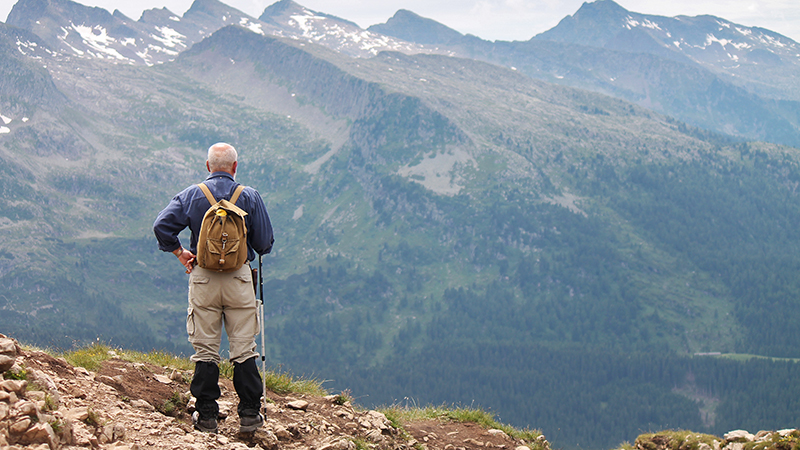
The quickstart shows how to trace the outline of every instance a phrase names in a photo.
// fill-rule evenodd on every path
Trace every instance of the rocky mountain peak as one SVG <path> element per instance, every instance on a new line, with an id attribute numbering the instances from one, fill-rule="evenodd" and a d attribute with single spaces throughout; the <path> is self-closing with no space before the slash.
<path id="1" fill-rule="evenodd" d="M 538 35 L 533 39 L 544 39 L 563 42 L 567 42 L 593 46 L 602 46 L 611 38 L 617 34 L 625 19 L 630 13 L 612 0 L 599 0 L 594 2 L 585 2 L 574 15 L 567 16 L 561 20 L 557 26 Z"/>
<path id="2" fill-rule="evenodd" d="M 629 11 L 614 1 L 612 0 L 597 0 L 593 2 L 584 2 L 582 5 L 573 17 L 580 17 L 588 15 L 598 17 L 619 17 L 629 13 Z"/>
<path id="3" fill-rule="evenodd" d="M 536 36 L 531 40 L 546 40 L 632 53 L 645 53 L 683 63 L 701 66 L 713 72 L 723 74 L 736 83 L 748 82 L 762 84 L 766 70 L 772 80 L 789 85 L 800 64 L 800 45 L 787 37 L 767 30 L 739 25 L 718 17 L 706 15 L 693 17 L 686 16 L 668 17 L 644 14 L 628 11 L 611 0 L 599 0 L 592 3 L 586 3 L 572 16 L 567 16 L 555 27 Z M 784 97 L 778 92 L 772 92 L 771 96 Z"/>
<path id="4" fill-rule="evenodd" d="M 50 5 L 50 0 L 19 0 L 12 8 L 5 23 L 14 25 L 25 29 L 35 22 L 36 18 L 43 16 Z"/>
<path id="5" fill-rule="evenodd" d="M 270 5 L 265 9 L 260 18 L 262 20 L 265 18 L 283 15 L 289 13 L 293 13 L 304 12 L 305 8 L 292 0 L 281 0 Z"/>
<path id="6" fill-rule="evenodd" d="M 165 20 L 179 21 L 179 16 L 174 13 L 165 7 L 163 8 L 156 8 L 143 11 L 140 17 L 139 22 L 144 23 L 155 23 L 157 24 L 164 23 Z"/>
<path id="7" fill-rule="evenodd" d="M 422 17 L 411 11 L 403 9 L 399 9 L 386 23 L 370 26 L 367 30 L 412 42 L 428 45 L 444 45 L 456 42 L 463 38 L 463 35 L 457 31 L 431 19 Z"/>
<path id="8" fill-rule="evenodd" d="M 220 0 L 195 0 L 185 14 L 184 17 L 199 15 L 213 16 L 220 19 L 226 15 L 234 14 L 238 16 L 248 16 L 246 14 L 219 1 Z"/>
<path id="9" fill-rule="evenodd" d="M 115 21 L 114 17 L 107 10 L 97 7 L 88 7 L 70 0 L 20 0 L 12 9 L 5 23 L 22 28 L 34 28 L 40 20 L 68 21 L 80 25 L 88 23 L 95 24 L 109 24 Z"/>

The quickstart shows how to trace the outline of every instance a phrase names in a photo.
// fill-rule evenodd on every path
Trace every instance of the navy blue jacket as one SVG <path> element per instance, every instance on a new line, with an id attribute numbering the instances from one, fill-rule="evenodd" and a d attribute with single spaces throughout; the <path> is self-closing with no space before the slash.
<path id="1" fill-rule="evenodd" d="M 192 185 L 177 194 L 159 214 L 155 220 L 153 227 L 160 250 L 171 253 L 181 247 L 178 234 L 188 226 L 191 231 L 191 241 L 189 249 L 193 254 L 197 254 L 197 242 L 203 216 L 211 205 L 202 191 L 197 185 Z M 264 203 L 259 193 L 250 187 L 245 187 L 235 205 L 249 213 L 244 217 L 247 229 L 248 261 L 254 261 L 256 253 L 263 255 L 270 252 L 274 241 L 272 226 Z M 204 181 L 217 201 L 224 199 L 229 200 L 238 185 L 230 174 L 223 172 L 214 172 Z"/>

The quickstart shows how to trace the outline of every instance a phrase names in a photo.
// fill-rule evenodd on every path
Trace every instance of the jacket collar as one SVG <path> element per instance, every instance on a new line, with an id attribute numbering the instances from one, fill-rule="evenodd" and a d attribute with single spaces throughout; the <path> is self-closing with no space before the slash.
<path id="1" fill-rule="evenodd" d="M 210 174 L 205 180 L 209 180 L 213 178 L 222 177 L 226 177 L 230 179 L 231 181 L 235 181 L 233 176 L 230 174 L 226 172 L 222 171 L 218 171 Z"/>

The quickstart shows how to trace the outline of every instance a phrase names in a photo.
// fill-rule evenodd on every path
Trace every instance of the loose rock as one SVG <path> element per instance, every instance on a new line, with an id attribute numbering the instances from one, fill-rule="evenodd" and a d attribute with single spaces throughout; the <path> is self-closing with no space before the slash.
<path id="1" fill-rule="evenodd" d="M 298 401 L 294 401 L 287 403 L 287 407 L 296 410 L 306 411 L 309 405 L 309 403 L 305 401 L 301 400 L 296 400 Z"/>

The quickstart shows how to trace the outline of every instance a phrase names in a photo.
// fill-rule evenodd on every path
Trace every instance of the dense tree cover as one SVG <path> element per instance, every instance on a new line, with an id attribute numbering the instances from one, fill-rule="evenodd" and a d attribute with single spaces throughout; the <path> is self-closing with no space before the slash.
<path id="1" fill-rule="evenodd" d="M 382 333 L 369 333 L 370 326 L 390 327 L 397 312 L 409 307 L 425 312 L 424 300 L 408 294 L 395 304 L 386 294 L 385 276 L 363 272 L 333 257 L 328 268 L 312 267 L 306 274 L 273 284 L 268 307 L 286 320 L 269 328 L 267 334 L 277 351 L 269 355 L 270 361 L 303 374 L 323 377 L 331 390 L 351 389 L 358 402 L 369 406 L 399 403 L 435 404 L 444 403 L 482 406 L 515 426 L 541 428 L 550 441 L 562 448 L 609 448 L 651 430 L 678 428 L 721 434 L 736 428 L 770 429 L 794 426 L 800 371 L 798 363 L 754 359 L 746 362 L 715 358 L 679 356 L 665 349 L 645 351 L 608 345 L 614 339 L 559 340 L 548 335 L 555 326 L 543 330 L 538 314 L 557 321 L 557 315 L 544 309 L 518 305 L 508 289 L 497 283 L 482 289 L 476 287 L 446 290 L 441 303 L 428 307 L 433 317 L 427 324 L 423 317 L 405 319 L 391 341 L 381 341 Z M 311 293 L 325 299 L 327 311 L 321 319 L 307 311 L 314 306 L 303 300 Z M 575 330 L 589 321 L 564 327 L 560 330 Z M 345 297 L 356 300 L 348 305 L 339 300 Z M 380 349 L 385 342 L 390 348 L 388 355 Z M 595 324 L 591 336 L 602 336 Z M 701 407 L 712 415 L 701 416 Z"/>
<path id="2" fill-rule="evenodd" d="M 734 310 L 739 323 L 745 331 L 745 339 L 738 346 L 741 352 L 784 357 L 800 357 L 800 330 L 793 326 L 800 318 L 800 229 L 800 198 L 795 191 L 800 177 L 800 169 L 792 161 L 777 161 L 742 144 L 742 163 L 735 163 L 721 158 L 668 166 L 641 166 L 631 170 L 622 180 L 613 180 L 628 195 L 612 197 L 612 203 L 628 218 L 671 252 L 684 256 L 699 268 L 722 281 L 732 293 Z"/>
<path id="3" fill-rule="evenodd" d="M 392 174 L 363 178 L 375 227 L 390 239 L 364 244 L 369 250 L 359 255 L 328 256 L 286 278 L 266 276 L 268 362 L 294 372 L 326 379 L 331 390 L 351 389 L 359 402 L 368 405 L 398 402 L 479 404 L 515 425 L 541 428 L 556 446 L 567 448 L 609 448 L 642 432 L 663 428 L 683 428 L 720 433 L 736 428 L 755 429 L 793 427 L 799 378 L 796 363 L 755 360 L 747 362 L 689 357 L 677 342 L 695 326 L 741 330 L 741 340 L 729 344 L 733 351 L 796 357 L 800 348 L 798 292 L 800 202 L 795 193 L 800 174 L 792 160 L 762 153 L 744 145 L 733 148 L 737 157 L 710 155 L 676 164 L 638 164 L 623 169 L 600 157 L 569 163 L 578 193 L 594 200 L 578 212 L 560 206 L 522 183 L 510 189 L 488 182 L 485 189 L 449 197 L 436 195 L 419 185 Z M 65 242 L 49 237 L 42 267 L 15 267 L 12 251 L 0 252 L 0 266 L 12 269 L 0 275 L 0 331 L 40 345 L 65 348 L 97 339 L 137 350 L 165 349 L 188 354 L 184 329 L 186 279 L 171 257 L 158 251 L 153 238 L 89 239 Z M 729 306 L 734 315 L 700 323 L 662 289 L 664 267 L 697 273 L 698 291 L 717 289 L 707 296 Z M 318 187 L 324 202 L 352 191 L 343 161 L 331 162 L 345 172 Z M 308 219 L 308 236 L 330 247 L 341 241 L 344 232 Z M 253 163 L 263 173 L 263 190 L 290 182 L 281 168 Z M 63 177 L 59 182 L 76 193 L 103 188 Z M 291 197 L 270 210 L 289 218 L 299 205 Z M 651 247 L 632 245 L 630 235 L 635 235 Z"/>
<path id="4" fill-rule="evenodd" d="M 175 261 L 166 258 L 155 248 L 151 239 L 93 239 L 77 244 L 46 237 L 48 254 L 40 256 L 42 264 L 32 267 L 14 267 L 0 276 L 0 284 L 5 288 L 0 296 L 0 331 L 24 342 L 55 349 L 67 349 L 98 340 L 110 345 L 146 351 L 156 349 L 185 354 L 190 348 L 186 343 L 185 330 L 185 295 L 179 305 L 164 305 L 164 294 L 186 292 L 186 282 L 179 272 L 166 269 Z"/>

